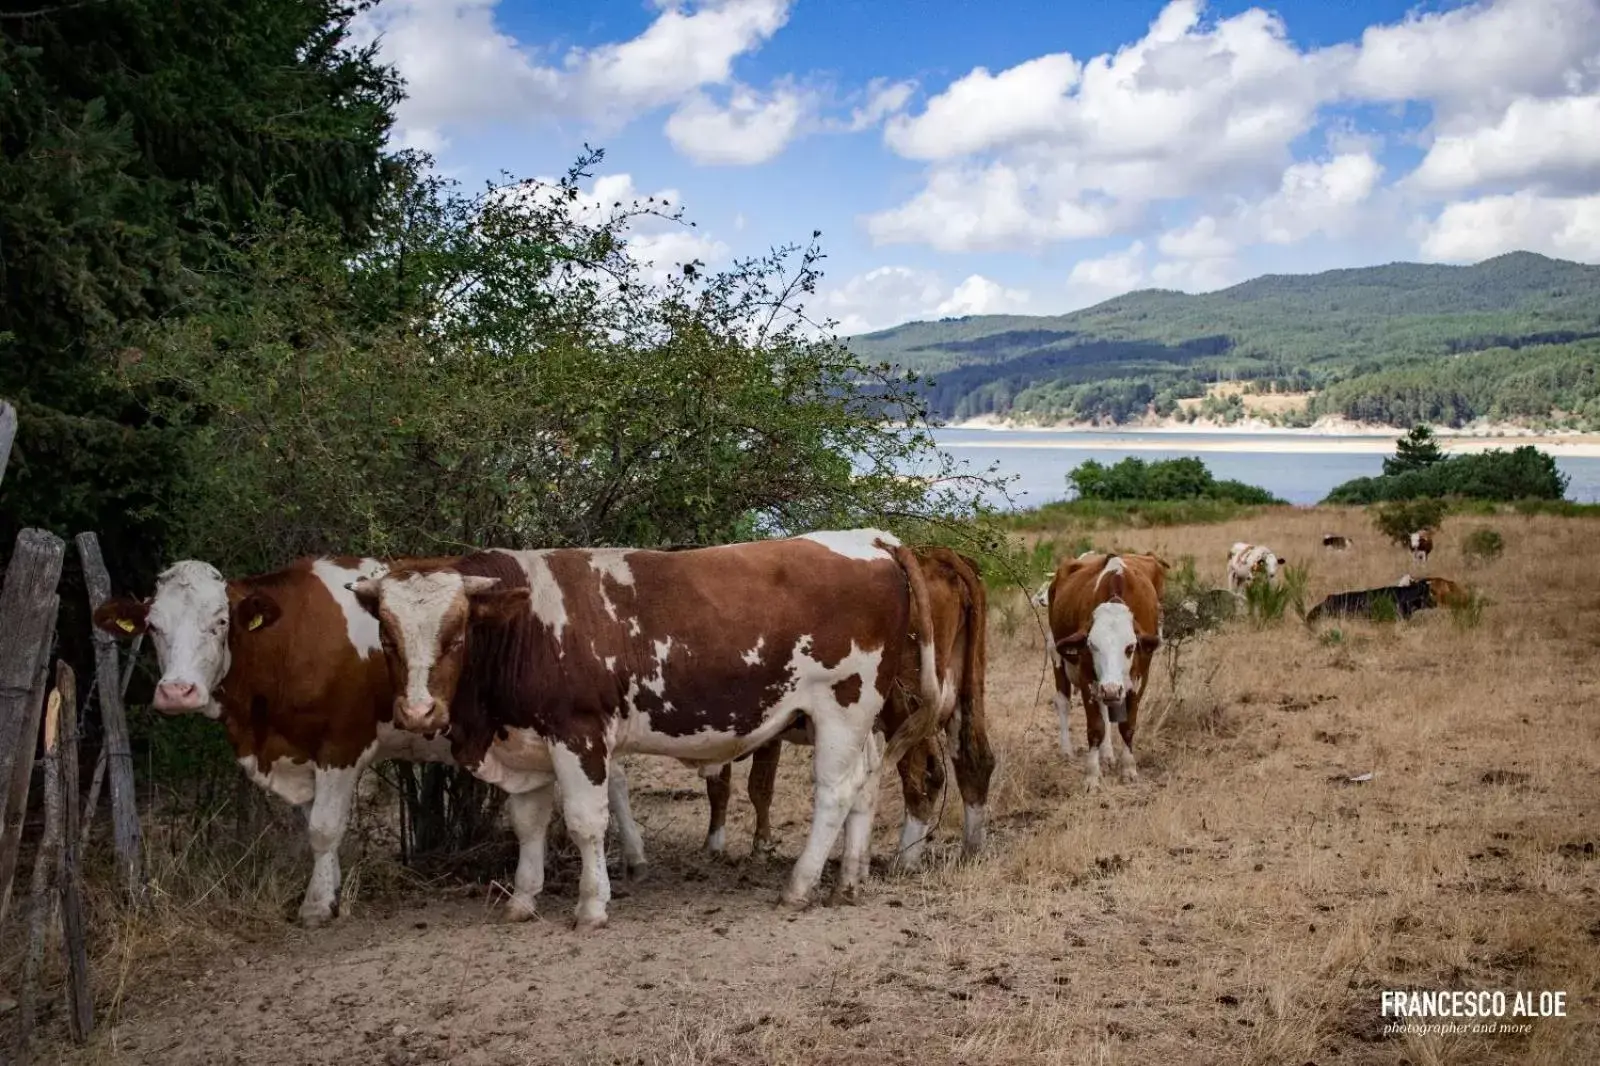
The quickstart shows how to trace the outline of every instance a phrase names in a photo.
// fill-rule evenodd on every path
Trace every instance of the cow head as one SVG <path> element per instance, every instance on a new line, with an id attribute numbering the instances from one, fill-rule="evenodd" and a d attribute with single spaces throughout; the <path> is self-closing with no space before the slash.
<path id="1" fill-rule="evenodd" d="M 365 578 L 348 586 L 362 607 L 379 620 L 380 639 L 395 691 L 394 723 L 413 732 L 434 732 L 449 725 L 451 707 L 475 630 L 485 625 L 503 624 L 527 608 L 528 588 L 500 588 L 498 578 L 460 574 L 449 569 L 429 572 L 390 573 L 377 578 Z"/>
<path id="2" fill-rule="evenodd" d="M 219 714 L 215 693 L 231 666 L 230 637 L 267 629 L 279 619 L 282 610 L 270 595 L 257 589 L 231 593 L 227 583 L 213 566 L 194 560 L 179 562 L 158 576 L 154 596 L 143 602 L 121 597 L 106 601 L 94 614 L 94 625 L 114 635 L 127 636 L 149 633 L 163 672 L 154 692 L 153 706 L 163 713 L 176 714 L 201 711 L 214 718 Z"/>
<path id="3" fill-rule="evenodd" d="M 1095 608 L 1088 631 L 1080 630 L 1058 642 L 1058 650 L 1064 655 L 1081 655 L 1086 648 L 1091 658 L 1095 682 L 1094 694 L 1107 709 L 1111 721 L 1120 723 L 1127 719 L 1127 697 L 1140 687 L 1150 655 L 1161 645 L 1160 636 L 1155 633 L 1139 633 L 1132 611 L 1124 602 L 1104 602 Z"/>

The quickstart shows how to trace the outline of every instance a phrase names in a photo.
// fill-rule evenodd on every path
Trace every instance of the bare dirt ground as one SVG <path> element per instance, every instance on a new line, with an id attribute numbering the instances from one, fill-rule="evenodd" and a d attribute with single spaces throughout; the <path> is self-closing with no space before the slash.
<path id="1" fill-rule="evenodd" d="M 542 922 L 506 926 L 483 890 L 384 891 L 381 863 L 353 858 L 344 914 L 329 930 L 307 933 L 283 922 L 304 883 L 303 861 L 284 882 L 274 915 L 213 920 L 200 932 L 127 931 L 97 959 L 103 998 L 120 1012 L 85 1050 L 54 1044 L 42 1059 L 71 1063 L 787 1063 L 1399 1064 L 1600 1063 L 1600 525 L 1541 517 L 1448 520 L 1427 573 L 1470 581 L 1491 599 L 1476 628 L 1439 609 L 1401 625 L 1342 624 L 1338 639 L 1292 620 L 1260 631 L 1241 621 L 1185 650 L 1175 692 L 1165 657 L 1146 697 L 1139 782 L 1084 794 L 1080 766 L 1058 752 L 1040 637 L 1019 593 L 992 605 L 989 710 L 997 756 L 989 849 L 977 864 L 955 864 L 960 802 L 951 799 L 928 871 L 908 878 L 877 873 L 865 903 L 781 916 L 771 906 L 807 827 L 809 751 L 787 749 L 775 815 L 782 836 L 778 859 L 749 859 L 750 807 L 736 790 L 727 864 L 703 857 L 704 791 L 693 773 L 663 761 L 629 760 L 652 872 L 612 903 L 610 927 L 587 937 L 569 930 L 577 863 L 570 849 L 553 851 Z M 1381 543 L 1359 513 L 1319 510 L 1219 526 L 1106 532 L 1102 545 L 1196 556 L 1202 573 L 1219 582 L 1228 545 L 1243 538 L 1313 564 L 1313 594 L 1389 583 L 1413 566 L 1405 551 Z M 1384 989 L 1565 991 L 1566 1018 L 1502 1018 L 1528 1033 L 1389 1034 L 1378 1010 Z M 1458 550 L 1468 530 L 1487 523 L 1507 537 L 1502 559 L 1472 567 Z M 899 824 L 898 787 L 886 773 L 874 852 L 888 856 Z M 1324 553 L 1323 531 L 1354 535 L 1354 552 Z"/>

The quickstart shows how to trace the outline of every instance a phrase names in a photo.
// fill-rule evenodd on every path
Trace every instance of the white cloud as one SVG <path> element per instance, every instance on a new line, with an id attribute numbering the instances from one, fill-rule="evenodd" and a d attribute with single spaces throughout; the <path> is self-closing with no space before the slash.
<path id="1" fill-rule="evenodd" d="M 850 119 L 844 128 L 850 132 L 859 132 L 873 127 L 903 110 L 916 88 L 915 83 L 910 81 L 889 82 L 885 79 L 875 79 L 867 85 L 865 105 L 852 110 Z"/>
<path id="2" fill-rule="evenodd" d="M 1542 197 L 1527 191 L 1449 204 L 1425 230 L 1421 243 L 1423 253 L 1428 259 L 1451 262 L 1476 262 L 1511 250 L 1529 250 L 1563 258 L 1600 263 L 1600 195 L 1569 197 Z"/>
<path id="3" fill-rule="evenodd" d="M 1513 101 L 1495 123 L 1438 137 L 1417 169 L 1407 179 L 1407 184 L 1426 192 L 1456 193 L 1470 189 L 1525 183 L 1562 187 L 1600 185 L 1600 94 L 1552 99 L 1523 98 Z"/>
<path id="4" fill-rule="evenodd" d="M 1069 309 L 1086 307 L 1126 293 L 1148 288 L 1171 289 L 1190 293 L 1207 292 L 1226 287 L 1240 280 L 1237 265 L 1227 252 L 1231 245 L 1207 232 L 1207 227 L 1201 226 L 1192 231 L 1162 242 L 1158 250 L 1164 254 L 1191 253 L 1188 257 L 1163 260 L 1147 266 L 1148 250 L 1143 241 L 1134 241 L 1125 249 L 1095 258 L 1079 260 L 1069 273 L 1066 286 Z"/>
<path id="5" fill-rule="evenodd" d="M 499 0 L 390 0 L 361 15 L 352 31 L 359 42 L 383 35 L 382 58 L 395 64 L 407 83 L 408 95 L 398 112 L 402 142 L 441 144 L 448 129 L 498 121 L 515 122 L 571 116 L 593 121 L 620 123 L 660 106 L 678 103 L 703 86 L 729 84 L 734 60 L 758 48 L 785 24 L 791 0 L 706 0 L 693 7 L 669 0 L 646 30 L 632 40 L 569 50 L 555 63 L 549 62 L 498 28 L 493 15 Z"/>
<path id="6" fill-rule="evenodd" d="M 1021 313 L 1030 305 L 1029 293 L 1008 288 L 980 275 L 973 274 L 951 289 L 936 272 L 899 266 L 883 266 L 858 275 L 836 286 L 826 286 L 819 292 L 812 310 L 816 316 L 837 319 L 837 332 L 843 336 L 875 331 L 910 321 L 979 314 Z"/>
<path id="7" fill-rule="evenodd" d="M 1337 156 L 1324 162 L 1304 162 L 1291 165 L 1283 174 L 1278 192 L 1253 212 L 1260 239 L 1272 244 L 1292 244 L 1318 233 L 1333 235 L 1352 220 L 1356 210 L 1366 204 L 1377 186 L 1383 169 L 1372 156 L 1363 152 Z"/>
<path id="8" fill-rule="evenodd" d="M 665 128 L 666 136 L 682 154 L 701 164 L 749 166 L 767 162 L 779 155 L 797 133 L 807 110 L 807 101 L 799 92 L 782 88 L 765 97 L 743 86 L 736 86 L 727 108 L 720 107 L 702 92 L 695 93 L 670 116 Z"/>
<path id="9" fill-rule="evenodd" d="M 1303 53 L 1290 42 L 1282 21 L 1258 8 L 1203 26 L 1200 0 L 1172 0 L 1136 43 L 1080 63 L 1066 53 L 1049 54 L 995 74 L 978 67 L 929 101 L 920 114 L 896 118 L 886 127 L 886 142 L 903 156 L 934 161 L 925 190 L 905 204 L 870 217 L 867 229 L 878 242 L 919 241 L 947 251 L 1029 246 L 1125 231 L 1142 220 L 1148 204 L 1226 189 L 1265 189 L 1292 159 L 1290 143 L 1314 127 L 1320 105 L 1350 57 L 1348 47 Z M 980 154 L 995 157 L 982 164 L 965 161 Z"/>
<path id="10" fill-rule="evenodd" d="M 1143 263 L 1145 248 L 1143 242 L 1135 241 L 1127 249 L 1097 258 L 1079 260 L 1068 274 L 1067 285 L 1075 307 L 1088 306 L 1142 287 L 1146 281 Z"/>
<path id="11" fill-rule="evenodd" d="M 1582 79 L 1595 77 L 1600 41 L 1600 5 L 1593 0 L 1497 0 L 1408 18 L 1398 24 L 1370 27 L 1363 33 L 1358 56 L 1346 82 L 1350 94 L 1362 99 L 1391 101 L 1422 100 L 1434 102 L 1447 120 L 1456 115 L 1483 115 L 1498 112 L 1520 95 L 1547 96 L 1571 94 Z"/>

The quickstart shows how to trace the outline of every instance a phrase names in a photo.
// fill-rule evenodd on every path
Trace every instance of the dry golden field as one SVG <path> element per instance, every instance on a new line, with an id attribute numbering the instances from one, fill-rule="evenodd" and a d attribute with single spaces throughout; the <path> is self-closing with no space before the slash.
<path id="1" fill-rule="evenodd" d="M 1477 586 L 1490 600 L 1475 628 L 1438 609 L 1401 624 L 1343 623 L 1338 640 L 1291 620 L 1259 631 L 1241 621 L 1185 648 L 1175 690 L 1164 650 L 1143 709 L 1139 782 L 1084 794 L 1080 764 L 1059 754 L 1042 638 L 1020 592 L 992 603 L 988 710 L 997 757 L 988 851 L 977 863 L 955 864 L 961 806 L 952 798 L 925 873 L 893 878 L 878 868 L 864 903 L 782 916 L 772 905 L 808 824 L 809 751 L 787 749 L 775 813 L 780 857 L 747 860 L 752 821 L 737 770 L 728 864 L 701 857 L 706 805 L 698 778 L 672 763 L 635 759 L 627 763 L 653 869 L 612 903 L 610 927 L 585 937 L 569 930 L 577 857 L 554 848 L 541 922 L 505 926 L 485 890 L 401 884 L 379 847 L 348 844 L 345 913 L 331 929 L 310 934 L 287 924 L 307 873 L 302 843 L 294 865 L 247 880 L 222 870 L 210 899 L 173 905 L 102 937 L 97 974 L 104 1000 L 118 995 L 120 1015 L 84 1052 L 53 1044 L 44 1061 L 158 1063 L 832 1063 L 1289 1064 L 1580 1064 L 1600 1062 L 1600 527 L 1582 519 L 1448 519 L 1427 572 Z M 1229 544 L 1248 539 L 1312 567 L 1312 594 L 1389 583 L 1412 568 L 1408 553 L 1380 542 L 1359 512 L 1284 510 L 1258 520 L 1213 526 L 1101 532 L 1098 544 L 1196 557 L 1202 574 L 1219 585 Z M 1499 1019 L 1527 1033 L 1386 1034 L 1379 992 L 1389 990 L 1565 991 L 1567 1017 Z M 1500 560 L 1471 567 L 1458 550 L 1465 533 L 1487 523 L 1506 536 Z M 885 774 L 874 852 L 886 858 L 898 832 L 898 785 Z M 1323 531 L 1353 535 L 1354 552 L 1323 552 Z"/>

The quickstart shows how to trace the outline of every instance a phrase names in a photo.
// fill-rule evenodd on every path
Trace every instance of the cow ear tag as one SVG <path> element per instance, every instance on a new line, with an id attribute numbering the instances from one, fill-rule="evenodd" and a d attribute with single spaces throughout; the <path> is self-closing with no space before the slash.
<path id="1" fill-rule="evenodd" d="M 264 620 L 263 614 L 258 613 L 248 622 L 246 627 L 248 631 L 253 631 L 259 628 L 263 624 Z"/>
<path id="2" fill-rule="evenodd" d="M 136 628 L 135 624 L 132 620 L 125 618 L 120 618 L 115 621 L 119 628 L 128 633 L 132 633 Z"/>

